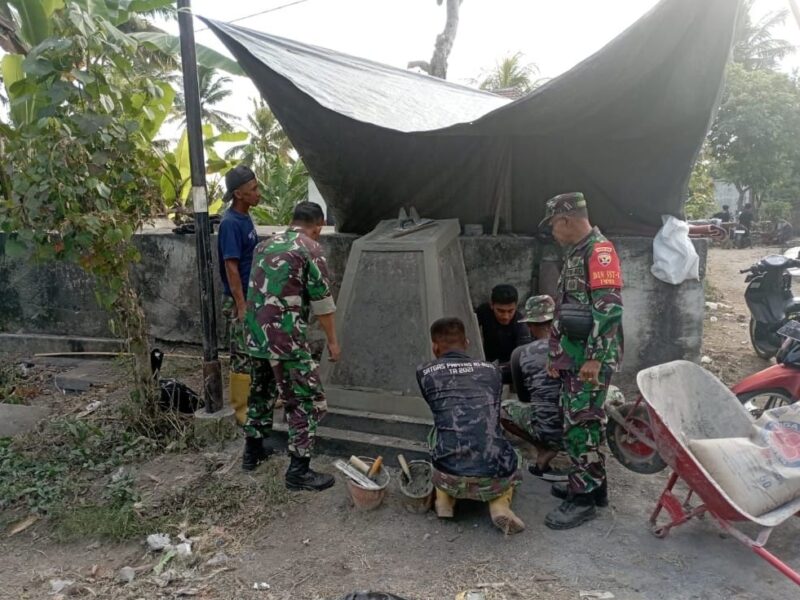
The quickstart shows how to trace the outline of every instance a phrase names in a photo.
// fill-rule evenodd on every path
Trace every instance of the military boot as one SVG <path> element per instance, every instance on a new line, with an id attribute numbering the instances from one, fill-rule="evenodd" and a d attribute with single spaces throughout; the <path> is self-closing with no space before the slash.
<path id="1" fill-rule="evenodd" d="M 590 494 L 594 498 L 595 506 L 602 508 L 603 507 L 607 507 L 609 503 L 608 499 L 607 484 L 604 480 L 602 485 L 594 489 Z M 568 484 L 561 484 L 557 483 L 551 486 L 551 495 L 562 500 L 566 500 L 569 496 L 569 489 Z"/>
<path id="2" fill-rule="evenodd" d="M 443 491 L 437 488 L 435 491 L 435 510 L 438 518 L 452 518 L 454 515 L 454 507 L 456 502 L 455 498 L 447 494 Z"/>
<path id="3" fill-rule="evenodd" d="M 246 471 L 252 471 L 262 462 L 270 457 L 273 452 L 267 448 L 264 447 L 262 438 L 245 437 L 245 447 L 242 462 L 242 469 Z"/>
<path id="4" fill-rule="evenodd" d="M 563 501 L 559 507 L 548 513 L 545 519 L 545 525 L 550 528 L 560 530 L 573 528 L 595 518 L 597 514 L 594 497 L 590 494 L 576 494 Z"/>
<path id="5" fill-rule="evenodd" d="M 510 488 L 501 496 L 489 502 L 490 513 L 493 524 L 505 534 L 509 535 L 521 532 L 525 529 L 525 524 L 511 509 L 511 501 L 513 493 L 513 488 Z"/>
<path id="6" fill-rule="evenodd" d="M 293 491 L 309 490 L 310 491 L 322 491 L 334 485 L 335 481 L 333 476 L 329 474 L 317 473 L 310 468 L 310 457 L 299 457 L 294 455 L 290 455 L 290 464 L 286 472 L 285 479 L 286 488 Z"/>

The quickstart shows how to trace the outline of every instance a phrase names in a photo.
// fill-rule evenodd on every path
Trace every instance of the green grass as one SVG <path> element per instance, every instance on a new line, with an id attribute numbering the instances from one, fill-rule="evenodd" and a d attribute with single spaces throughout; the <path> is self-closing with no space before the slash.
<path id="1" fill-rule="evenodd" d="M 722 295 L 716 287 L 706 278 L 703 283 L 704 285 L 704 296 L 706 301 L 711 302 L 721 302 L 723 299 Z"/>
<path id="2" fill-rule="evenodd" d="M 115 542 L 144 537 L 149 534 L 162 529 L 166 520 L 162 517 L 149 518 L 139 515 L 134 509 L 132 504 L 128 503 L 120 506 L 108 505 L 86 505 L 57 511 L 51 516 L 52 532 L 56 540 L 63 542 L 88 539 L 106 540 Z"/>

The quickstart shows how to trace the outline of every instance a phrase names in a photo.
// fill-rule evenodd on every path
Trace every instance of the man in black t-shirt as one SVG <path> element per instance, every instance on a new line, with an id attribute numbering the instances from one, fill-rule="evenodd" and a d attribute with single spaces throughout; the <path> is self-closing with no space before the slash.
<path id="1" fill-rule="evenodd" d="M 485 358 L 486 362 L 495 362 L 500 367 L 504 384 L 511 384 L 510 362 L 511 354 L 516 347 L 532 342 L 528 328 L 525 323 L 521 323 L 523 316 L 517 309 L 518 301 L 518 291 L 510 284 L 501 284 L 494 287 L 491 294 L 491 302 L 480 305 L 476 310 L 476 314 L 481 333 Z"/>

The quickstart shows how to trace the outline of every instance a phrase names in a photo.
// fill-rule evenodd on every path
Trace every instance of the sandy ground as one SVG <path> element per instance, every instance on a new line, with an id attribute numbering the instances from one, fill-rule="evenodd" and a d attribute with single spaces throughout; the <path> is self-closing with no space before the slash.
<path id="1" fill-rule="evenodd" d="M 630 473 L 609 457 L 611 507 L 601 510 L 601 516 L 583 527 L 560 533 L 543 527 L 544 515 L 559 502 L 549 495 L 549 485 L 527 476 L 515 495 L 514 508 L 527 525 L 525 533 L 506 538 L 491 526 L 485 505 L 467 503 L 458 507 L 455 521 L 442 523 L 432 514 L 409 514 L 400 504 L 396 470 L 388 498 L 379 509 L 364 514 L 353 510 L 342 479 L 326 493 L 294 495 L 277 513 L 254 498 L 245 520 L 219 518 L 202 526 L 213 533 L 211 549 L 224 551 L 229 558 L 223 570 L 198 563 L 186 576 L 161 587 L 148 574 L 159 558 L 148 554 L 140 541 L 119 545 L 98 545 L 92 540 L 70 545 L 54 544 L 44 529 L 36 528 L 11 538 L 0 537 L 0 598 L 51 598 L 49 580 L 60 577 L 85 583 L 75 593 L 83 597 L 118 598 L 337 599 L 357 589 L 388 591 L 412 600 L 451 600 L 461 591 L 480 588 L 492 599 L 579 600 L 583 591 L 605 592 L 620 600 L 782 600 L 798 597 L 797 587 L 716 526 L 711 517 L 693 521 L 672 532 L 666 539 L 656 539 L 649 531 L 647 520 L 668 474 L 644 476 Z M 740 321 L 747 313 L 743 301 L 744 279 L 737 271 L 768 252 L 763 249 L 713 250 L 709 257 L 709 278 L 716 300 L 728 306 L 706 313 L 704 353 L 714 360 L 711 367 L 729 385 L 766 365 L 754 355 Z M 800 570 L 800 523 L 791 521 L 775 529 L 767 547 Z M 236 465 L 240 444 L 234 443 L 225 448 L 219 461 L 235 465 L 225 476 L 258 483 L 280 471 L 266 465 L 251 475 L 243 475 Z M 144 567 L 134 583 L 126 586 L 114 582 L 116 570 L 125 565 Z M 269 583 L 270 590 L 253 590 L 256 582 Z M 331 469 L 323 457 L 317 461 L 322 469 Z M 271 459 L 284 467 L 285 457 Z M 187 460 L 180 455 L 165 460 Z"/>

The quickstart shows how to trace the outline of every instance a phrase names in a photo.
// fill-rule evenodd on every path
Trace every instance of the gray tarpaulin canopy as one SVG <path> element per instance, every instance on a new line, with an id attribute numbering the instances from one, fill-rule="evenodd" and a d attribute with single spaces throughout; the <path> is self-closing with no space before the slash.
<path id="1" fill-rule="evenodd" d="M 395 218 L 400 207 L 414 205 L 424 217 L 460 219 L 462 223 L 481 223 L 489 230 L 497 213 L 501 218 L 501 231 L 535 233 L 547 197 L 566 191 L 584 191 L 593 221 L 610 234 L 653 234 L 661 226 L 661 214 L 681 216 L 688 176 L 716 108 L 741 0 L 664 0 L 596 54 L 516 102 L 441 80 L 221 22 L 207 21 L 257 86 L 305 162 L 343 232 L 366 233 L 381 219 Z"/>

